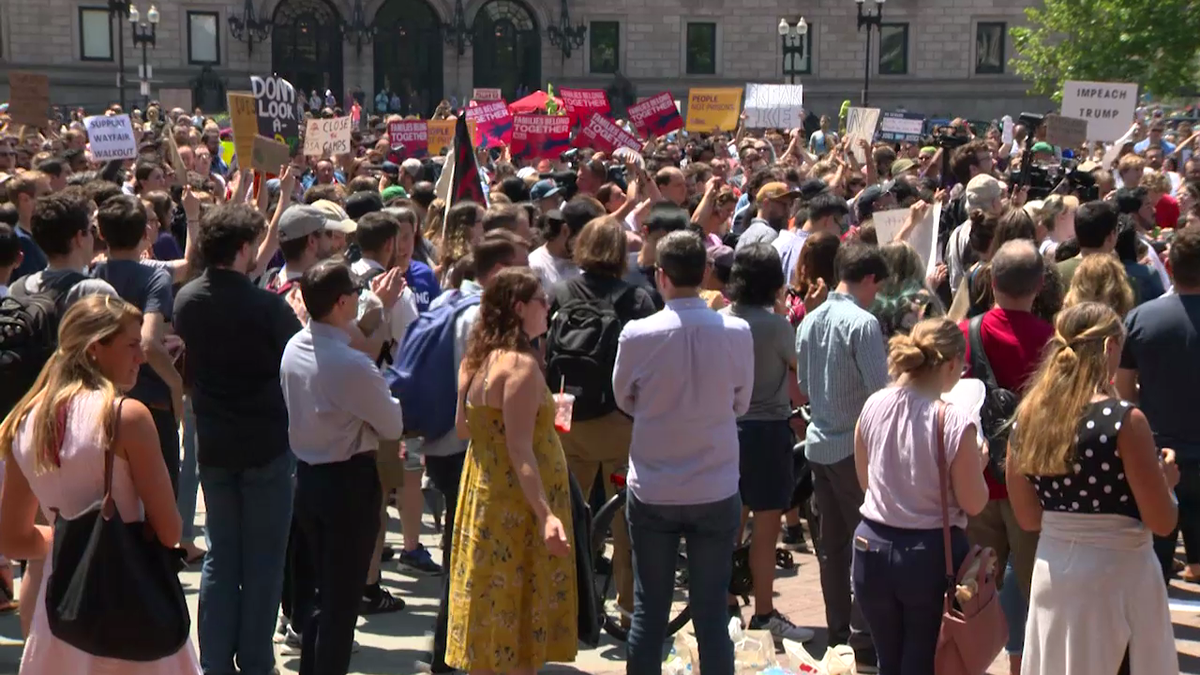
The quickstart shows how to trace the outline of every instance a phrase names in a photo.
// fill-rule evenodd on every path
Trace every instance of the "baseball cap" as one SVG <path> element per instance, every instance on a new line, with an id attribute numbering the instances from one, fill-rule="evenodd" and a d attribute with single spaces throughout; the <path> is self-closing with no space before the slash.
<path id="1" fill-rule="evenodd" d="M 756 203 L 761 203 L 767 200 L 779 200 L 800 197 L 801 191 L 793 188 L 782 182 L 772 182 L 764 185 L 757 194 L 755 199 Z"/>
<path id="2" fill-rule="evenodd" d="M 890 180 L 884 183 L 872 185 L 863 190 L 858 196 L 855 202 L 856 214 L 860 223 L 872 217 L 875 211 L 875 206 L 878 201 L 891 191 L 893 184 Z"/>
<path id="3" fill-rule="evenodd" d="M 400 168 L 414 178 L 420 173 L 422 166 L 421 160 L 411 157 L 404 160 L 400 166 Z"/>
<path id="4" fill-rule="evenodd" d="M 384 161 L 381 166 L 381 171 L 393 177 L 397 177 L 399 175 L 400 167 L 392 161 Z"/>
<path id="5" fill-rule="evenodd" d="M 379 192 L 369 191 L 361 191 L 353 193 L 346 198 L 345 211 L 349 218 L 356 220 L 369 213 L 383 210 L 383 201 Z"/>
<path id="6" fill-rule="evenodd" d="M 534 184 L 530 190 L 530 200 L 535 201 L 549 198 L 558 195 L 561 191 L 559 187 L 550 179 L 540 180 Z"/>
<path id="7" fill-rule="evenodd" d="M 281 216 L 278 228 L 279 242 L 285 242 L 298 240 L 325 229 L 330 222 L 325 213 L 313 206 L 305 205 L 292 205 L 287 208 Z"/>
<path id="8" fill-rule="evenodd" d="M 800 197 L 806 201 L 810 201 L 814 197 L 828 189 L 828 185 L 822 180 L 818 178 L 810 178 L 802 183 L 799 189 Z"/>
<path id="9" fill-rule="evenodd" d="M 535 175 L 537 172 L 536 168 L 532 167 L 524 167 L 519 169 L 516 175 L 519 178 L 524 179 L 531 175 Z"/>
<path id="10" fill-rule="evenodd" d="M 732 268 L 735 253 L 733 249 L 723 244 L 711 247 L 707 251 L 707 261 L 715 267 L 719 267 L 727 270 Z"/>
<path id="11" fill-rule="evenodd" d="M 913 160 L 906 158 L 895 160 L 891 167 L 891 172 L 893 176 L 901 174 L 917 166 Z"/>
<path id="12" fill-rule="evenodd" d="M 1045 152 L 1046 153 L 1054 153 L 1054 147 L 1048 143 L 1043 141 L 1035 144 L 1032 148 L 1032 152 L 1037 153 Z"/>
<path id="13" fill-rule="evenodd" d="M 980 174 L 971 179 L 966 188 L 966 201 L 968 210 L 989 208 L 995 201 L 1004 195 L 1004 188 L 998 180 L 990 175 Z"/>
<path id="14" fill-rule="evenodd" d="M 382 200 L 385 204 L 395 198 L 407 198 L 408 196 L 407 191 L 402 186 L 394 185 L 384 189 L 381 194 Z"/>
<path id="15" fill-rule="evenodd" d="M 321 212 L 327 220 L 325 225 L 325 229 L 349 234 L 355 232 L 357 228 L 356 222 L 350 218 L 344 209 L 339 205 L 334 202 L 327 200 L 318 200 L 311 206 Z"/>

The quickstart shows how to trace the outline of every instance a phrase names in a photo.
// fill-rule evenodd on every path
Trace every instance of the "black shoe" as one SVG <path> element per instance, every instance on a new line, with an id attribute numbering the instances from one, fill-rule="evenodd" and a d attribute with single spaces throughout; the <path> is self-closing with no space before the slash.
<path id="1" fill-rule="evenodd" d="M 806 542 L 802 525 L 796 525 L 794 526 L 785 526 L 782 542 L 784 547 L 797 552 L 808 553 L 809 549 Z"/>
<path id="2" fill-rule="evenodd" d="M 389 545 L 385 545 L 381 551 L 380 559 L 381 563 L 385 563 L 391 561 L 395 557 L 396 553 L 395 548 Z"/>
<path id="3" fill-rule="evenodd" d="M 613 570 L 611 559 L 602 555 L 596 558 L 594 562 L 594 567 L 593 571 L 595 575 L 602 576 L 607 576 L 611 574 Z"/>
<path id="4" fill-rule="evenodd" d="M 458 670 L 444 663 L 436 664 L 433 663 L 433 656 L 431 652 L 424 652 L 420 658 L 416 662 L 418 672 L 438 674 L 450 674 L 459 672 Z"/>
<path id="5" fill-rule="evenodd" d="M 361 615 L 370 615 L 392 613 L 404 610 L 405 604 L 403 600 L 393 596 L 378 583 L 365 587 L 359 610 Z"/>

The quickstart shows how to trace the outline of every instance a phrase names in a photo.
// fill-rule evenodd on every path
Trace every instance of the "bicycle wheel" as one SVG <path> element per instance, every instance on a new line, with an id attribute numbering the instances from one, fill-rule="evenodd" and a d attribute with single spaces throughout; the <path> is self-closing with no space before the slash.
<path id="1" fill-rule="evenodd" d="M 615 639 L 623 642 L 627 640 L 632 615 L 620 607 L 616 601 L 617 590 L 614 572 L 613 550 L 609 544 L 612 524 L 618 512 L 624 509 L 626 502 L 626 491 L 622 488 L 593 517 L 593 539 L 591 543 L 597 568 L 594 577 L 594 585 L 604 630 Z M 684 602 L 681 608 L 670 618 L 667 628 L 668 636 L 674 635 L 690 621 L 690 608 Z M 680 556 L 679 565 L 685 565 L 686 559 Z M 675 602 L 673 607 L 681 603 Z"/>

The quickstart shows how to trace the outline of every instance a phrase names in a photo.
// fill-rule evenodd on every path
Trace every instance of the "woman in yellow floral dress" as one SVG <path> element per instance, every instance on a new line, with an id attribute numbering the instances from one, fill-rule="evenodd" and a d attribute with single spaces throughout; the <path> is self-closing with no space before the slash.
<path id="1" fill-rule="evenodd" d="M 577 651 L 577 589 L 571 535 L 562 522 L 571 522 L 568 468 L 554 425 L 554 402 L 529 341 L 547 331 L 548 301 L 536 275 L 526 268 L 508 268 L 498 273 L 482 296 L 480 310 L 459 375 L 460 400 L 456 422 L 460 437 L 470 439 L 460 490 L 452 547 L 447 664 L 472 673 L 532 674 L 546 662 L 574 661 Z"/>

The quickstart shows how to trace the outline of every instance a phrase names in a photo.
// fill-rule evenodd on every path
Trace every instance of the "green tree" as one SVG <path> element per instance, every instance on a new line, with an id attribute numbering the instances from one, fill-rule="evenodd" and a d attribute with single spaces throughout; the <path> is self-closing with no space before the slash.
<path id="1" fill-rule="evenodd" d="M 1197 82 L 1196 64 L 1200 49 L 1200 0 L 1044 0 L 1044 6 L 1025 9 L 1030 26 L 1012 28 L 1017 55 L 1014 61 L 1016 72 L 1032 82 L 1032 93 L 1060 96 L 1063 82 L 1071 80 L 1139 83 L 1142 89 L 1156 95 L 1173 95 L 1182 88 L 1192 88 Z"/>

